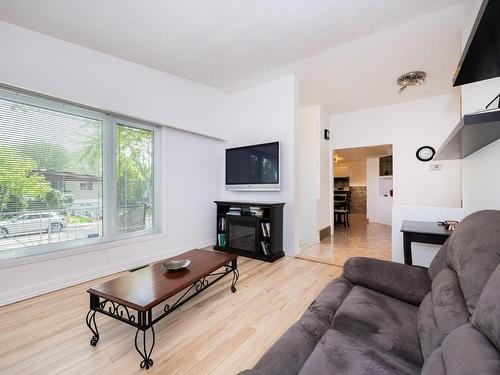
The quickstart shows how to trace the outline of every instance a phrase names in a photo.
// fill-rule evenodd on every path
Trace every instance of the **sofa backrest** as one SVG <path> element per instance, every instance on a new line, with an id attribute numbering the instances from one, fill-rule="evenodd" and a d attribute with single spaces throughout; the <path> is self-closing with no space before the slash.
<path id="1" fill-rule="evenodd" d="M 462 290 L 470 313 L 473 313 L 478 300 L 488 280 L 500 262 L 500 211 L 492 210 L 485 210 L 476 212 L 466 217 L 457 227 L 450 239 L 447 250 L 447 265 L 457 273 Z"/>
<path id="2" fill-rule="evenodd" d="M 444 340 L 441 345 L 432 352 L 425 362 L 422 371 L 422 375 L 479 375 L 500 374 L 500 264 L 496 269 L 488 281 L 477 303 L 472 319 L 472 324 L 467 323 L 452 331 Z"/>
<path id="3" fill-rule="evenodd" d="M 430 374 L 450 373 L 455 374 L 468 373 L 462 372 L 458 366 L 451 372 L 442 372 L 439 366 L 444 366 L 447 361 L 451 363 L 451 356 L 457 356 L 454 361 L 468 352 L 473 352 L 478 348 L 484 348 L 487 357 L 493 367 L 500 366 L 500 354 L 498 346 L 500 342 L 500 266 L 500 211 L 487 210 L 474 213 L 466 217 L 457 227 L 452 235 L 439 251 L 429 268 L 429 275 L 432 280 L 432 288 L 420 306 L 417 322 L 417 328 L 422 351 L 425 361 L 424 369 Z M 465 335 L 472 335 L 471 348 L 460 342 Z M 496 346 L 487 347 L 492 341 Z"/>
<path id="4" fill-rule="evenodd" d="M 488 281 L 478 302 L 472 318 L 472 322 L 473 326 L 489 339 L 495 346 L 500 351 L 500 265 L 498 265 L 495 271 Z"/>
<path id="5" fill-rule="evenodd" d="M 492 210 L 485 210 L 476 212 L 466 217 L 457 227 L 451 236 L 441 248 L 429 268 L 429 276 L 432 281 L 431 291 L 424 299 L 419 310 L 417 326 L 423 357 L 427 358 L 433 350 L 440 346 L 443 341 L 450 332 L 469 321 L 487 281 L 500 262 L 500 211 Z"/>

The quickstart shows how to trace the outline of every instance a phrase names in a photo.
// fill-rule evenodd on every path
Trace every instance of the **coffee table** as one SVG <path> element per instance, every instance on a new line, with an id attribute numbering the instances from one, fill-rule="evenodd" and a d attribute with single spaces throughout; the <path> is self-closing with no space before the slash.
<path id="1" fill-rule="evenodd" d="M 96 346 L 100 337 L 95 318 L 96 313 L 100 313 L 137 328 L 135 336 L 135 346 L 142 359 L 139 367 L 149 369 L 153 364 L 151 357 L 155 341 L 155 336 L 153 325 L 162 319 L 225 276 L 232 273 L 231 292 L 236 292 L 235 285 L 239 276 L 237 265 L 237 256 L 229 253 L 195 249 L 168 259 L 169 260 L 191 259 L 191 265 L 183 271 L 170 272 L 164 271 L 161 265 L 162 261 L 117 278 L 92 287 L 87 291 L 90 295 L 90 309 L 86 317 L 86 323 L 93 335 L 90 341 L 91 346 Z M 180 294 L 164 305 L 160 311 L 153 314 L 153 308 L 177 294 Z M 151 345 L 146 345 L 146 333 L 150 329 L 152 341 Z M 142 331 L 142 340 L 138 334 Z"/>

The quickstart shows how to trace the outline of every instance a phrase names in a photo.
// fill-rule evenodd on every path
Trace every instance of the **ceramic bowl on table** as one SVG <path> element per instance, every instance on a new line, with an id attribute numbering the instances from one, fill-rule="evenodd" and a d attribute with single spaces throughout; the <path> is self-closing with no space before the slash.
<path id="1" fill-rule="evenodd" d="M 188 259 L 185 259 L 181 260 L 173 260 L 162 262 L 162 266 L 164 270 L 173 272 L 183 270 L 187 268 L 191 263 L 192 262 Z"/>

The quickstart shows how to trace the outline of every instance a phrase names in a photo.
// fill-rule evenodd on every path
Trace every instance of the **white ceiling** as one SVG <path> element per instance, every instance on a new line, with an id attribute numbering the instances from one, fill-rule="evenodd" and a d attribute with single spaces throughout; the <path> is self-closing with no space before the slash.
<path id="1" fill-rule="evenodd" d="M 457 5 L 428 15 L 417 18 L 328 50 L 295 64 L 293 70 L 300 80 L 301 105 L 305 107 L 320 104 L 325 105 L 331 113 L 348 112 L 440 95 L 458 92 L 458 88 L 452 88 L 452 79 L 461 54 L 461 31 L 464 7 Z M 409 87 L 400 95 L 398 91 L 397 78 L 402 74 L 415 70 L 421 70 L 427 73 L 426 83 L 419 87 Z"/>
<path id="2" fill-rule="evenodd" d="M 71 0 L 1 0 L 0 5 L 0 19 L 15 24 L 74 43 L 218 88 L 227 92 L 232 92 L 295 72 L 301 82 L 301 105 L 324 104 L 333 112 L 343 112 L 413 98 L 411 93 L 401 97 L 392 95 L 397 90 L 393 83 L 399 74 L 419 68 L 426 70 L 429 74 L 428 96 L 450 91 L 449 80 L 458 60 L 460 44 L 458 27 L 463 22 L 449 17 L 460 13 L 461 7 L 448 7 L 466 0 L 254 0 L 170 0 L 166 1 L 150 0 Z M 408 29 L 406 20 L 429 18 L 429 24 L 419 22 L 416 29 Z M 440 9 L 445 16 L 434 16 Z"/>

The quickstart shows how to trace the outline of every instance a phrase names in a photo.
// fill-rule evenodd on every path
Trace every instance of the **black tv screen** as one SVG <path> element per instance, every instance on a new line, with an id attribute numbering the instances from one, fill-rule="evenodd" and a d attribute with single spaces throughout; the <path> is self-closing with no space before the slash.
<path id="1" fill-rule="evenodd" d="M 227 149 L 226 150 L 226 186 L 230 188 L 239 186 L 243 188 L 250 189 L 254 187 L 257 189 L 267 187 L 274 190 L 279 187 L 279 142 L 270 143 Z"/>

